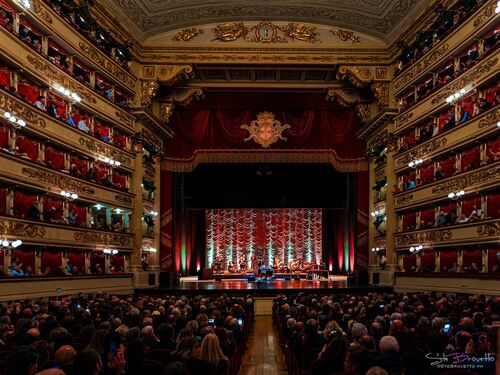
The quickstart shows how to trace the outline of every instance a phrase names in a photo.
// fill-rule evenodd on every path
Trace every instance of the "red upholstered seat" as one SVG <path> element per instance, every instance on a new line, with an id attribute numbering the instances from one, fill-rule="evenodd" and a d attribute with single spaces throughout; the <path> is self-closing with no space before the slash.
<path id="1" fill-rule="evenodd" d="M 27 83 L 19 83 L 18 86 L 18 90 L 17 90 L 19 95 L 24 98 L 24 100 L 30 104 L 32 104 L 37 100 L 40 95 L 41 97 L 41 91 L 37 86 L 31 85 Z"/>
<path id="2" fill-rule="evenodd" d="M 26 157 L 34 161 L 38 161 L 39 150 L 39 146 L 38 142 L 34 140 L 23 135 L 16 135 L 16 142 L 17 154 L 22 157 Z"/>

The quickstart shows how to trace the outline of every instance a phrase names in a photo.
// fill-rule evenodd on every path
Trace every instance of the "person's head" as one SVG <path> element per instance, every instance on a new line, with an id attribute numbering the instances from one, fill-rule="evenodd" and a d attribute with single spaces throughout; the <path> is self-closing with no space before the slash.
<path id="1" fill-rule="evenodd" d="M 377 366 L 370 368 L 366 373 L 366 375 L 388 375 L 388 372 L 382 368 Z"/>
<path id="2" fill-rule="evenodd" d="M 353 340 L 355 341 L 359 341 L 361 337 L 368 334 L 368 330 L 367 329 L 363 324 L 359 323 L 354 323 L 352 326 L 351 331 L 351 335 Z"/>
<path id="3" fill-rule="evenodd" d="M 105 350 L 104 344 L 109 334 L 109 331 L 105 329 L 99 329 L 95 331 L 95 332 L 91 342 L 88 347 L 93 349 L 97 351 L 96 352 L 100 354 L 104 352 Z"/>
<path id="4" fill-rule="evenodd" d="M 217 336 L 213 333 L 208 333 L 203 339 L 201 345 L 201 359 L 202 359 L 216 366 L 218 365 L 220 361 L 225 357 L 220 347 L 219 341 Z"/>
<path id="5" fill-rule="evenodd" d="M 74 360 L 74 365 L 73 367 L 76 375 L 95 375 L 99 374 L 102 368 L 102 364 L 100 356 L 94 349 L 90 348 L 85 348 L 83 351 L 78 352 Z"/>
<path id="6" fill-rule="evenodd" d="M 185 336 L 179 341 L 173 354 L 175 356 L 183 360 L 187 360 L 191 358 L 196 357 L 196 349 L 198 348 L 199 344 L 196 339 L 190 336 Z"/>
<path id="7" fill-rule="evenodd" d="M 380 350 L 382 354 L 389 352 L 399 352 L 400 348 L 397 339 L 393 336 L 386 336 L 382 337 L 379 343 Z"/>
<path id="8" fill-rule="evenodd" d="M 344 362 L 344 371 L 348 373 L 357 374 L 361 375 L 366 373 L 367 369 L 370 368 L 371 362 L 369 358 L 369 354 L 367 350 L 358 347 L 354 347 L 349 349 L 346 354 Z"/>
<path id="9" fill-rule="evenodd" d="M 7 358 L 6 365 L 6 375 L 31 375 L 35 374 L 38 364 L 38 356 L 34 348 L 30 347 L 20 347 L 12 352 L 10 354 Z"/>
<path id="10" fill-rule="evenodd" d="M 62 346 L 55 352 L 54 357 L 55 361 L 59 364 L 64 366 L 65 365 L 73 365 L 76 354 L 75 350 L 72 346 L 68 345 L 63 345 L 65 346 Z"/>

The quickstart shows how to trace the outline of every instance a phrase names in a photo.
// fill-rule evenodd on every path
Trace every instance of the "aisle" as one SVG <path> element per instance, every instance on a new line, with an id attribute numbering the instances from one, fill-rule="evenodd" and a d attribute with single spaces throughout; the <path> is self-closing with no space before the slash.
<path id="1" fill-rule="evenodd" d="M 248 342 L 248 348 L 245 353 L 239 375 L 286 375 L 287 373 L 283 359 L 277 333 L 274 328 L 271 316 L 256 316 L 253 331 Z"/>

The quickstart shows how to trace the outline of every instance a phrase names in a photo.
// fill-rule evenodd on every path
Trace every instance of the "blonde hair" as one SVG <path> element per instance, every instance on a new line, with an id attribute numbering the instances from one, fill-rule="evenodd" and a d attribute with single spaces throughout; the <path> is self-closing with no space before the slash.
<path id="1" fill-rule="evenodd" d="M 208 333 L 203 339 L 201 345 L 201 359 L 202 359 L 216 366 L 218 366 L 221 360 L 227 360 L 220 347 L 219 341 L 217 336 L 213 333 Z"/>
<path id="2" fill-rule="evenodd" d="M 326 338 L 328 338 L 330 334 L 334 331 L 335 331 L 339 334 L 340 334 L 344 331 L 342 329 L 339 325 L 335 320 L 330 320 L 327 324 L 323 332 L 323 336 Z"/>

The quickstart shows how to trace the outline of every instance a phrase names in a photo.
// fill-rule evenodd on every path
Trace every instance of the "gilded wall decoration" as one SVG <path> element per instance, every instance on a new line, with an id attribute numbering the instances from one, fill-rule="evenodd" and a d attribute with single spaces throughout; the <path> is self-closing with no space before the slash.
<path id="1" fill-rule="evenodd" d="M 489 73 L 497 64 L 499 58 L 497 57 L 473 68 L 467 72 L 456 82 L 450 86 L 445 90 L 439 93 L 432 99 L 432 104 L 442 103 L 447 97 L 465 87 L 472 84 L 477 80 L 481 79 L 484 75 Z"/>
<path id="2" fill-rule="evenodd" d="M 31 0 L 32 9 L 34 13 L 38 15 L 45 21 L 51 25 L 53 21 L 51 16 L 49 12 L 45 9 L 43 3 L 39 0 Z"/>
<path id="3" fill-rule="evenodd" d="M 77 93 L 83 100 L 94 104 L 96 103 L 95 94 L 91 91 L 83 86 L 83 84 L 78 84 L 72 81 L 74 80 L 68 77 L 63 73 L 49 63 L 39 58 L 27 55 L 27 60 L 37 71 L 50 80 L 54 83 L 64 87 L 73 92 Z"/>
<path id="4" fill-rule="evenodd" d="M 403 127 L 408 124 L 411 120 L 413 116 L 413 112 L 409 112 L 401 116 L 399 116 L 395 119 L 394 124 L 395 122 L 395 128 L 398 129 Z"/>
<path id="5" fill-rule="evenodd" d="M 492 126 L 495 126 L 500 120 L 500 109 L 496 109 L 478 122 L 478 128 L 481 129 Z"/>
<path id="6" fill-rule="evenodd" d="M 339 66 L 336 76 L 337 79 L 342 80 L 347 80 L 353 84 L 359 87 L 365 86 L 374 80 L 374 72 L 375 68 L 368 66 L 344 66 Z"/>
<path id="7" fill-rule="evenodd" d="M 328 101 L 336 101 L 344 107 L 349 107 L 355 104 L 359 101 L 359 90 L 339 89 L 329 88 L 327 91 L 325 99 Z"/>
<path id="8" fill-rule="evenodd" d="M 169 123 L 170 119 L 173 114 L 175 107 L 176 106 L 172 103 L 161 103 L 160 106 L 160 120 L 167 124 Z"/>
<path id="9" fill-rule="evenodd" d="M 115 197 L 116 200 L 127 205 L 131 206 L 133 201 L 132 197 L 127 196 L 120 194 L 116 194 Z"/>
<path id="10" fill-rule="evenodd" d="M 346 42 L 351 42 L 352 44 L 356 43 L 360 43 L 360 37 L 355 34 L 354 32 L 342 29 L 337 29 L 333 30 L 330 30 L 331 34 L 338 37 L 341 41 Z"/>
<path id="11" fill-rule="evenodd" d="M 150 80 L 146 81 L 142 81 L 142 89 L 141 102 L 142 106 L 146 107 L 150 107 L 154 98 L 155 97 L 160 86 L 158 82 L 155 80 Z"/>
<path id="12" fill-rule="evenodd" d="M 371 87 L 374 94 L 377 100 L 378 108 L 380 110 L 389 106 L 389 86 L 388 82 L 376 82 L 378 83 L 374 83 Z"/>
<path id="13" fill-rule="evenodd" d="M 478 235 L 482 237 L 486 237 L 499 236 L 500 234 L 500 223 L 498 222 L 491 222 L 493 223 L 488 223 L 480 225 L 477 227 L 477 231 Z"/>
<path id="14" fill-rule="evenodd" d="M 172 100 L 177 104 L 181 106 L 186 106 L 190 104 L 194 100 L 199 100 L 204 98 L 204 94 L 202 88 L 198 87 L 177 87 L 172 90 Z"/>
<path id="15" fill-rule="evenodd" d="M 133 238 L 129 236 L 121 235 L 117 234 L 99 233 L 87 231 L 74 231 L 74 240 L 82 243 L 86 243 L 96 245 L 102 245 L 100 244 L 111 246 L 129 247 L 133 246 Z"/>
<path id="16" fill-rule="evenodd" d="M 0 108 L 5 112 L 9 112 L 17 116 L 22 117 L 25 121 L 31 125 L 35 125 L 44 128 L 46 127 L 46 123 L 44 119 L 33 109 L 28 106 L 23 104 L 12 98 L 7 94 L 0 92 Z"/>
<path id="17" fill-rule="evenodd" d="M 155 66 L 145 65 L 147 66 L 143 66 L 143 72 L 142 74 L 143 78 L 149 78 L 153 79 L 155 76 Z"/>
<path id="18" fill-rule="evenodd" d="M 382 165 L 376 169 L 375 172 L 375 176 L 377 179 L 385 175 L 386 170 L 385 169 L 385 165 Z"/>
<path id="19" fill-rule="evenodd" d="M 161 83 L 163 85 L 167 86 L 171 86 L 182 80 L 188 80 L 194 78 L 194 72 L 192 66 L 188 65 L 167 65 L 158 67 L 157 72 L 157 78 Z"/>
<path id="20" fill-rule="evenodd" d="M 252 139 L 266 149 L 271 145 L 279 140 L 287 141 L 287 139 L 281 135 L 283 131 L 290 128 L 289 124 L 282 125 L 280 121 L 275 119 L 275 114 L 270 112 L 262 112 L 257 114 L 257 120 L 253 120 L 250 125 L 244 124 L 239 127 L 246 130 L 251 134 L 248 137 L 243 139 L 244 143 Z"/>
<path id="21" fill-rule="evenodd" d="M 203 30 L 195 27 L 191 28 L 180 30 L 177 34 L 176 33 L 172 39 L 174 41 L 182 41 L 187 42 L 194 38 L 203 33 Z"/>
<path id="22" fill-rule="evenodd" d="M 151 178 L 155 178 L 155 174 L 150 170 L 146 168 L 145 170 L 144 168 L 144 173 Z"/>
<path id="23" fill-rule="evenodd" d="M 28 238 L 44 238 L 46 234 L 46 229 L 42 226 L 26 223 L 18 221 L 12 221 L 4 220 L 0 222 L 0 235 L 5 236 L 30 237 Z"/>
<path id="24" fill-rule="evenodd" d="M 442 138 L 434 139 L 417 147 L 416 147 L 409 152 L 403 155 L 397 159 L 397 166 L 405 165 L 414 160 L 427 155 L 443 147 L 448 143 L 446 137 Z"/>
<path id="25" fill-rule="evenodd" d="M 87 184 L 66 176 L 59 175 L 57 173 L 34 169 L 34 168 L 23 167 L 22 170 L 23 175 L 36 181 L 60 188 L 62 190 L 67 190 L 78 193 L 82 193 L 90 195 L 95 195 L 95 190 L 87 185 Z"/>
<path id="26" fill-rule="evenodd" d="M 473 24 L 475 28 L 476 27 L 480 26 L 485 23 L 488 19 L 496 14 L 495 11 L 496 5 L 497 7 L 497 2 L 495 1 L 490 1 L 490 3 L 475 19 Z"/>
<path id="27" fill-rule="evenodd" d="M 395 236 L 396 246 L 405 246 L 417 244 L 421 243 L 440 242 L 447 241 L 452 239 L 452 230 L 431 230 L 427 231 L 415 232 L 403 235 L 399 235 Z"/>
<path id="28" fill-rule="evenodd" d="M 356 104 L 356 112 L 361 121 L 366 124 L 371 120 L 371 113 L 370 106 L 367 104 Z"/>
<path id="29" fill-rule="evenodd" d="M 396 205 L 403 205 L 408 203 L 412 201 L 413 199 L 413 194 L 410 193 L 409 195 L 408 193 L 397 197 L 395 201 L 396 203 Z"/>
<path id="30" fill-rule="evenodd" d="M 87 58 L 103 68 L 120 82 L 128 87 L 133 90 L 135 85 L 135 79 L 125 72 L 119 67 L 113 63 L 106 57 L 103 54 L 100 50 L 94 47 L 89 44 L 83 42 L 79 42 L 79 46 L 81 50 L 85 53 Z"/>
<path id="31" fill-rule="evenodd" d="M 404 87 L 416 77 L 425 71 L 435 63 L 446 56 L 449 48 L 449 44 L 445 44 L 433 51 L 426 57 L 420 60 L 417 64 L 413 66 L 408 70 L 404 72 L 399 76 L 394 79 L 394 87 L 397 92 Z"/>
<path id="32" fill-rule="evenodd" d="M 122 111 L 116 111 L 115 114 L 118 119 L 125 125 L 131 127 L 133 127 L 134 126 L 135 118 L 132 116 Z"/>
<path id="33" fill-rule="evenodd" d="M 315 26 L 311 26 L 300 23 L 289 23 L 285 25 L 277 25 L 268 21 L 263 21 L 256 25 L 251 27 L 246 26 L 243 22 L 235 23 L 226 23 L 217 25 L 213 30 L 214 36 L 212 41 L 229 42 L 240 40 L 248 42 L 265 43 L 286 43 L 297 40 L 313 44 L 320 41 L 319 38 L 320 35 Z"/>
<path id="34" fill-rule="evenodd" d="M 132 162 L 130 157 L 126 156 L 124 153 L 102 144 L 93 139 L 85 138 L 80 136 L 79 141 L 80 145 L 92 151 L 101 155 L 106 156 L 123 164 L 127 166 L 131 166 Z"/>
<path id="35" fill-rule="evenodd" d="M 463 176 L 459 176 L 449 181 L 444 182 L 437 185 L 432 188 L 432 194 L 447 193 L 451 191 L 455 191 L 482 184 L 500 179 L 500 166 L 498 165 L 493 167 L 489 167 L 483 170 L 468 174 Z"/>

